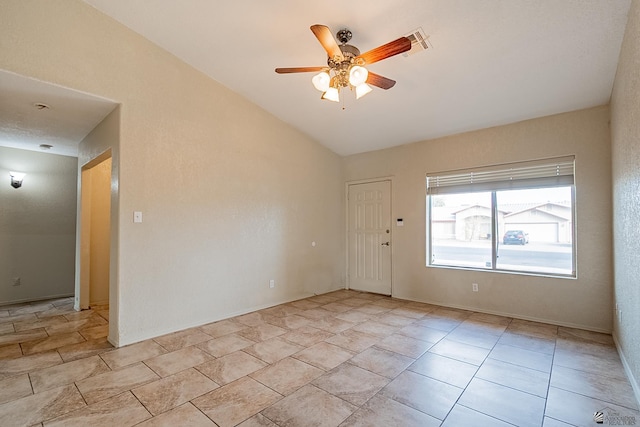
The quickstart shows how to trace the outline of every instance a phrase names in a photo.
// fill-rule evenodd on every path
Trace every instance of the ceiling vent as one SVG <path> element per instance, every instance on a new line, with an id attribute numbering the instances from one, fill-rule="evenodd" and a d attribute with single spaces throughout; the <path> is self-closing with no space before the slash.
<path id="1" fill-rule="evenodd" d="M 419 28 L 405 35 L 412 43 L 411 49 L 403 54 L 403 56 L 407 57 L 414 54 L 427 50 L 433 47 L 429 41 L 429 36 L 427 36 L 422 28 Z"/>

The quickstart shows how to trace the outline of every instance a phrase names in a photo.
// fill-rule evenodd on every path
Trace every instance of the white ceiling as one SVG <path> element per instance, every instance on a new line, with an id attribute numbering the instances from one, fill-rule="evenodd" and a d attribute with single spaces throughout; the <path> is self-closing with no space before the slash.
<path id="1" fill-rule="evenodd" d="M 37 151 L 41 150 L 40 143 L 54 146 L 47 153 L 71 156 L 78 156 L 78 143 L 116 107 L 116 103 L 105 99 L 0 70 L 0 146 Z M 51 108 L 39 109 L 35 104 L 45 104 Z"/>
<path id="2" fill-rule="evenodd" d="M 192 0 L 84 0 L 97 8 L 341 155 L 357 153 L 609 103 L 630 0 L 364 0 L 311 2 L 296 0 L 240 0 L 228 1 Z M 400 55 L 371 65 L 369 70 L 398 81 L 388 92 L 377 88 L 359 101 L 347 93 L 344 111 L 340 104 L 322 101 L 310 81 L 313 73 L 278 75 L 273 70 L 277 67 L 326 65 L 326 54 L 308 27 L 314 24 L 325 24 L 334 32 L 346 27 L 354 33 L 351 43 L 364 52 L 422 27 L 433 48 L 407 57 Z M 64 139 L 77 144 L 78 139 L 56 126 L 50 133 L 60 145 Z M 1 124 L 0 145 L 10 129 Z M 0 102 L 2 116 L 7 112 L 3 92 Z"/>

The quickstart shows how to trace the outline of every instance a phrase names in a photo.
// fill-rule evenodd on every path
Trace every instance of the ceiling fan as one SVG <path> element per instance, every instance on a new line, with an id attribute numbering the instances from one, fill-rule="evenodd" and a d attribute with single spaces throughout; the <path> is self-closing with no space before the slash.
<path id="1" fill-rule="evenodd" d="M 407 51 L 411 49 L 411 41 L 406 37 L 402 37 L 361 54 L 357 47 L 347 44 L 352 37 L 351 31 L 344 29 L 337 32 L 336 37 L 341 44 L 339 45 L 327 26 L 317 24 L 309 27 L 328 54 L 327 66 L 311 67 L 276 68 L 275 72 L 281 74 L 311 72 L 320 72 L 311 79 L 314 87 L 323 93 L 321 98 L 336 102 L 340 100 L 339 93 L 342 88 L 356 89 L 356 100 L 372 91 L 371 85 L 384 89 L 390 89 L 395 85 L 395 81 L 369 71 L 364 67 L 374 63 Z"/>

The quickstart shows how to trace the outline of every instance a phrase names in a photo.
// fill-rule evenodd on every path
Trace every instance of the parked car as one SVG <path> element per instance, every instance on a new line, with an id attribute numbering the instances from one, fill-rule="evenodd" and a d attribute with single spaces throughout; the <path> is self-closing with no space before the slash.
<path id="1" fill-rule="evenodd" d="M 527 233 L 522 230 L 508 230 L 504 235 L 503 240 L 503 244 L 507 245 L 508 244 L 517 244 L 524 245 L 529 243 L 529 237 L 528 233 Z"/>

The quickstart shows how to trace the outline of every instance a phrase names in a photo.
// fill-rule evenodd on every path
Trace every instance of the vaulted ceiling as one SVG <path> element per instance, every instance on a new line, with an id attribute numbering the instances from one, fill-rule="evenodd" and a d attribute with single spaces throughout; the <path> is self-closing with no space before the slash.
<path id="1" fill-rule="evenodd" d="M 291 0 L 236 0 L 227 2 L 202 0 L 84 0 L 90 4 L 341 155 L 358 153 L 609 103 L 630 0 L 411 0 L 399 1 L 365 0 L 311 2 Z M 391 90 L 378 89 L 356 101 L 354 94 L 342 93 L 342 103 L 323 102 L 311 83 L 312 73 L 278 75 L 274 71 L 275 67 L 326 66 L 327 55 L 309 28 L 314 24 L 325 24 L 334 32 L 347 27 L 354 35 L 350 42 L 363 52 L 421 28 L 428 37 L 429 49 L 408 56 L 400 55 L 370 65 L 369 70 L 397 81 Z"/>

